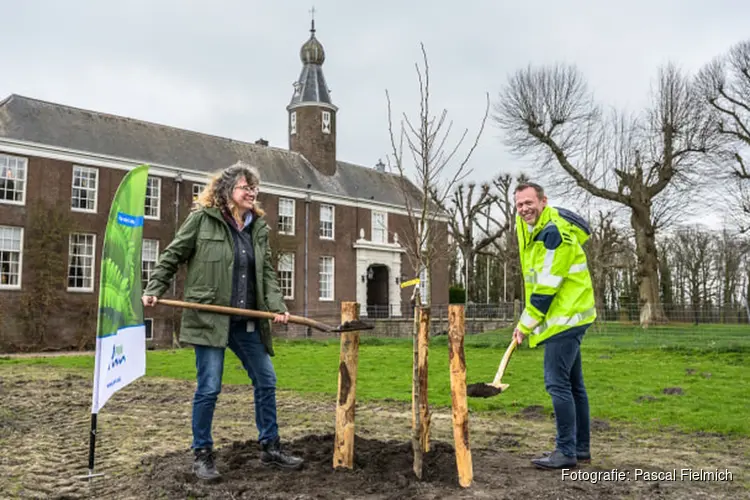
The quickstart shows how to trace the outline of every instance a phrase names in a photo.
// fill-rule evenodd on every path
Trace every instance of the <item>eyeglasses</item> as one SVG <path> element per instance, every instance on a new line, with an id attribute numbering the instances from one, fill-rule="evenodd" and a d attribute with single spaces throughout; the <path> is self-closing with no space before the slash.
<path id="1" fill-rule="evenodd" d="M 235 189 L 239 189 L 244 191 L 247 193 L 257 193 L 259 192 L 259 188 L 256 184 L 256 186 L 243 185 L 244 186 L 235 186 Z"/>

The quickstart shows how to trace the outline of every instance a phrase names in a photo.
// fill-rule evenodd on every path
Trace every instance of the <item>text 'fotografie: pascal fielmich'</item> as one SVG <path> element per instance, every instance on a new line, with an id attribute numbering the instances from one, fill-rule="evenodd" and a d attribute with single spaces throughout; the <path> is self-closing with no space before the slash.
<path id="1" fill-rule="evenodd" d="M 632 480 L 657 481 L 733 481 L 732 473 L 728 469 L 708 471 L 702 469 L 696 470 L 687 468 L 681 469 L 674 469 L 670 471 L 648 471 L 636 468 L 631 476 L 631 471 L 615 469 L 608 471 L 582 471 L 578 470 L 562 469 L 562 480 L 585 481 L 597 482 L 604 481 L 628 481 Z"/>

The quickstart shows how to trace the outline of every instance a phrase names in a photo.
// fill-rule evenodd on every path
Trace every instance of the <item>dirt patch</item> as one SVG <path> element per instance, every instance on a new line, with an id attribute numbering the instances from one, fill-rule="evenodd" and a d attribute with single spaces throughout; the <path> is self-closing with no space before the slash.
<path id="1" fill-rule="evenodd" d="M 601 419 L 593 418 L 590 423 L 590 427 L 591 431 L 605 431 L 610 430 L 611 426 L 609 422 Z"/>
<path id="2" fill-rule="evenodd" d="M 678 387 L 670 387 L 662 389 L 663 394 L 672 395 L 680 395 L 684 394 L 684 392 L 682 388 Z"/>
<path id="3" fill-rule="evenodd" d="M 659 400 L 655 397 L 651 395 L 644 395 L 637 398 L 636 398 L 635 402 L 639 403 L 646 402 L 652 402 L 657 401 Z"/>
<path id="4" fill-rule="evenodd" d="M 551 414 L 541 405 L 532 405 L 523 408 L 518 414 L 517 417 L 527 420 L 543 420 L 551 418 Z"/>
<path id="5" fill-rule="evenodd" d="M 91 374 L 36 366 L 0 365 L 0 490 L 3 498 L 111 498 L 306 499 L 345 498 L 389 499 L 498 498 L 736 498 L 747 497 L 750 485 L 742 475 L 750 448 L 750 439 L 662 432 L 652 434 L 594 419 L 592 423 L 592 464 L 576 469 L 587 473 L 617 469 L 631 473 L 638 468 L 653 472 L 685 467 L 708 470 L 729 468 L 735 474 L 732 483 L 643 480 L 617 481 L 563 480 L 561 472 L 536 470 L 529 460 L 554 446 L 554 422 L 541 405 L 524 408 L 521 419 L 491 412 L 470 414 L 470 437 L 474 482 L 467 490 L 458 486 L 450 408 L 433 409 L 431 450 L 425 457 L 424 477 L 420 482 L 413 474 L 410 441 L 411 409 L 408 403 L 379 401 L 357 405 L 354 470 L 332 469 L 335 398 L 306 396 L 280 391 L 278 396 L 280 428 L 285 449 L 306 459 L 304 470 L 296 472 L 268 469 L 260 465 L 252 409 L 252 389 L 248 386 L 226 386 L 221 394 L 214 421 L 217 464 L 224 478 L 217 484 L 203 484 L 191 475 L 190 417 L 193 382 L 143 378 L 114 395 L 100 414 L 95 471 L 106 475 L 89 483 L 77 478 L 86 473 L 91 390 Z"/>

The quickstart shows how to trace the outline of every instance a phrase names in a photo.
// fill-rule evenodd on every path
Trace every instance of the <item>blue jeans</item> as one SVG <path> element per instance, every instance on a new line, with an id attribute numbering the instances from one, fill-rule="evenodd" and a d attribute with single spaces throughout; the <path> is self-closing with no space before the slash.
<path id="1" fill-rule="evenodd" d="M 261 341 L 259 331 L 246 332 L 246 323 L 232 323 L 230 327 L 228 347 L 237 355 L 253 384 L 254 392 L 255 420 L 259 435 L 258 441 L 262 443 L 276 439 L 278 435 L 276 408 L 276 374 L 270 357 Z M 192 415 L 193 448 L 209 448 L 213 446 L 211 431 L 215 405 L 221 389 L 224 363 L 225 348 L 195 345 L 197 380 L 197 388 L 194 395 Z"/>
<path id="2" fill-rule="evenodd" d="M 545 342 L 544 367 L 545 386 L 552 399 L 557 428 L 556 447 L 566 456 L 575 457 L 577 452 L 589 452 L 590 440 L 590 421 L 589 404 L 582 371 L 580 345 L 586 330 L 586 326 L 577 332 L 564 332 L 560 338 L 553 337 Z"/>

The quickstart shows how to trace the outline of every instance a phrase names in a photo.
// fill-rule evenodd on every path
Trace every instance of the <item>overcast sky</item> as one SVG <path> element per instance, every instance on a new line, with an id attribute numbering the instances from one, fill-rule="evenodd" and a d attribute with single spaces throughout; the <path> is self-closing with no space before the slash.
<path id="1" fill-rule="evenodd" d="M 578 64 L 601 102 L 635 109 L 643 104 L 659 65 L 671 60 L 692 71 L 750 35 L 750 2 L 746 0 L 633 0 L 626 2 L 537 0 L 525 4 L 518 0 L 368 2 L 315 0 L 317 36 L 327 51 L 324 72 L 338 112 L 338 159 L 371 167 L 390 152 L 385 89 L 391 91 L 395 112 L 418 113 L 418 88 L 414 65 L 420 57 L 419 43 L 424 41 L 430 59 L 434 109 L 447 108 L 457 133 L 465 128 L 475 133 L 484 109 L 485 91 L 493 101 L 509 74 L 529 64 L 566 62 Z M 97 0 L 1 0 L 3 63 L 0 72 L 0 99 L 12 93 L 247 141 L 265 138 L 274 146 L 287 148 L 286 111 L 300 69 L 299 48 L 309 35 L 311 1 L 167 0 L 130 0 L 117 2 Z M 505 152 L 499 130 L 490 122 L 470 165 L 475 181 L 487 180 L 501 170 L 518 171 L 521 164 Z"/>

